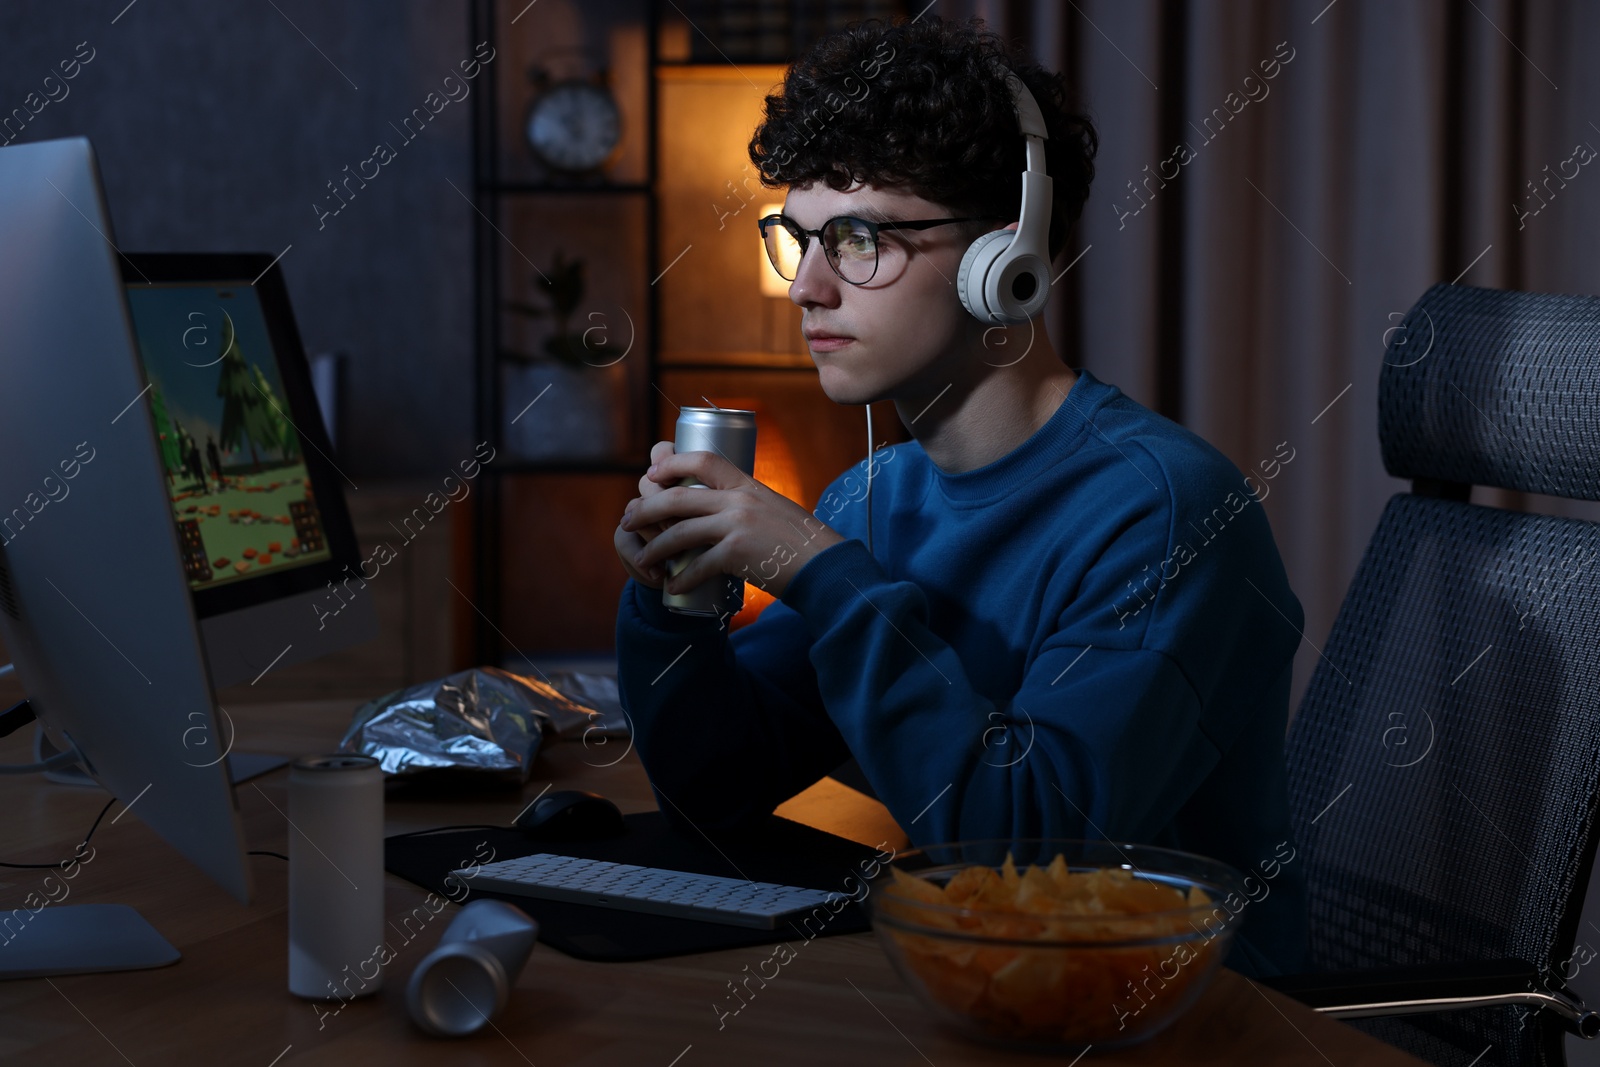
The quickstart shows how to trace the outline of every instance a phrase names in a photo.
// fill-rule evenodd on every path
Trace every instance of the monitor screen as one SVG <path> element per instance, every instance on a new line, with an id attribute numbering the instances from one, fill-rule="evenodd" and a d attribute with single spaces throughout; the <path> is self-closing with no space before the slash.
<path id="1" fill-rule="evenodd" d="M 304 455 L 305 443 L 296 428 L 257 290 L 247 280 L 236 283 L 133 283 L 126 287 L 137 347 L 142 362 L 166 486 L 177 527 L 185 572 L 192 590 L 209 589 L 330 560 L 332 555 Z"/>

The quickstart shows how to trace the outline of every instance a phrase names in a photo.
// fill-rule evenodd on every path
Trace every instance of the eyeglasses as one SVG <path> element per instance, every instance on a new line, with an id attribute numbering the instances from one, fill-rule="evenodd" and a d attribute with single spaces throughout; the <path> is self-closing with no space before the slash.
<path id="1" fill-rule="evenodd" d="M 768 256 L 776 272 L 786 281 L 795 281 L 800 263 L 813 237 L 820 238 L 826 259 L 836 274 L 844 281 L 854 285 L 864 285 L 874 277 L 878 264 L 878 233 L 883 230 L 917 230 L 960 222 L 987 221 L 983 218 L 973 217 L 877 222 L 850 216 L 839 216 L 825 222 L 819 229 L 807 230 L 783 214 L 772 214 L 759 219 L 758 224 Z"/>

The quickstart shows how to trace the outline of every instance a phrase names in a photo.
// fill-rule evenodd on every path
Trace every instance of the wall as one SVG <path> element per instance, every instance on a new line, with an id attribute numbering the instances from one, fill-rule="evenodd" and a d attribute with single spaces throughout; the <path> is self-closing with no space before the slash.
<path id="1" fill-rule="evenodd" d="M 120 248 L 142 251 L 260 251 L 279 254 L 307 351 L 348 351 L 348 424 L 339 459 L 351 475 L 433 475 L 471 451 L 472 290 L 470 176 L 470 97 L 447 104 L 408 141 L 394 129 L 417 107 L 472 53 L 464 3 L 318 4 L 297 0 L 226 7 L 187 0 L 82 6 L 26 1 L 0 6 L 0 122 L 22 107 L 27 126 L 0 127 L 0 143 L 88 135 L 97 150 Z M 332 205 L 326 184 L 371 156 L 378 141 L 393 144 L 396 156 L 336 214 L 320 218 L 314 204 Z M 92 58 L 66 83 L 43 81 L 78 51 Z M 46 89 L 59 98 L 30 114 L 28 94 Z"/>

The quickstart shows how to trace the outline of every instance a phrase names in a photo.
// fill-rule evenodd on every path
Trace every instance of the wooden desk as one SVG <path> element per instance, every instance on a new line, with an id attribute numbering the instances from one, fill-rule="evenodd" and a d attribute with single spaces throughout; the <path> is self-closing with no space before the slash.
<path id="1" fill-rule="evenodd" d="M 720 1030 L 714 1007 L 743 968 L 769 956 L 770 945 L 627 964 L 581 962 L 540 944 L 504 1013 L 480 1035 L 454 1042 L 429 1039 L 410 1027 L 402 1008 L 405 980 L 448 922 L 451 907 L 403 948 L 386 970 L 384 991 L 328 1015 L 287 993 L 286 863 L 255 856 L 256 900 L 242 907 L 176 854 L 139 821 L 136 810 L 113 824 L 109 817 L 94 836 L 95 858 L 82 868 L 65 903 L 112 901 L 132 904 L 185 954 L 177 965 L 157 970 L 0 983 L 0 1062 L 81 1066 L 98 1064 L 407 1065 L 471 1064 L 696 1067 L 709 1064 L 1038 1065 L 1042 1057 L 1009 1054 L 950 1035 L 934 1024 L 891 968 L 871 933 L 815 939 Z M 1200 1003 L 1167 1032 L 1132 1050 L 1087 1056 L 1084 1063 L 1262 1065 L 1417 1065 L 1419 1061 L 1225 970 Z M 28 778 L 0 777 L 0 857 L 12 862 L 51 862 L 67 857 L 105 801 L 103 794 Z M 525 795 L 530 798 L 547 783 L 592 788 L 613 798 L 625 812 L 654 809 L 653 798 L 636 756 L 617 759 L 626 741 L 607 750 L 569 742 L 547 746 Z M 232 707 L 241 751 L 315 752 L 331 749 L 348 721 L 350 702 Z M 827 779 L 780 809 L 784 814 L 869 844 L 905 842 L 881 805 Z M 390 801 L 389 832 L 453 823 L 508 822 L 526 800 Z M 250 849 L 286 850 L 286 773 L 282 770 L 239 787 L 239 803 Z M 15 908 L 48 872 L 0 870 L 0 907 Z M 396 916 L 422 903 L 424 891 L 389 875 L 386 906 Z M 0 742 L 0 761 L 26 760 L 25 731 Z"/>

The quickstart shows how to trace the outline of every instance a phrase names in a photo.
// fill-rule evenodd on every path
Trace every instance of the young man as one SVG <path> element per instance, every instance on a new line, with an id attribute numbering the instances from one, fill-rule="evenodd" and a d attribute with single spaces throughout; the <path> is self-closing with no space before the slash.
<path id="1" fill-rule="evenodd" d="M 1007 51 L 992 34 L 930 18 L 893 27 L 872 23 L 823 41 L 790 69 L 750 147 L 767 183 L 788 187 L 774 263 L 788 277 L 824 392 L 841 405 L 889 399 L 916 440 L 873 456 L 872 550 L 858 469 L 833 482 L 816 515 L 747 477 L 714 452 L 677 454 L 661 441 L 613 539 L 628 575 L 617 622 L 620 693 L 663 813 L 706 832 L 748 825 L 851 758 L 915 844 L 993 837 L 1096 837 L 1174 847 L 1224 860 L 1252 877 L 1216 920 L 1244 912 L 1230 965 L 1254 976 L 1301 969 L 1306 935 L 1303 861 L 1295 862 L 1282 759 L 1292 662 L 1303 617 L 1250 480 L 1206 442 L 1055 356 L 1041 319 L 1000 329 L 966 311 L 954 286 L 966 247 L 984 233 L 1018 224 L 1025 145 L 1003 71 L 1018 74 L 1044 112 L 1053 197 L 1049 255 L 1057 255 L 1087 196 L 1097 138 L 1088 121 L 1068 112 L 1063 81 Z M 665 586 L 676 593 L 721 573 L 754 578 L 779 598 L 751 625 L 729 634 L 723 621 L 671 613 L 660 602 L 665 561 L 697 546 L 706 553 Z M 688 475 L 711 488 L 676 487 Z"/>

